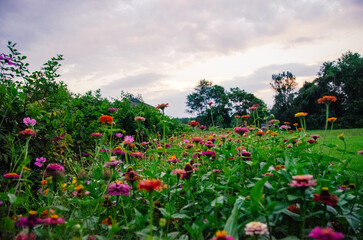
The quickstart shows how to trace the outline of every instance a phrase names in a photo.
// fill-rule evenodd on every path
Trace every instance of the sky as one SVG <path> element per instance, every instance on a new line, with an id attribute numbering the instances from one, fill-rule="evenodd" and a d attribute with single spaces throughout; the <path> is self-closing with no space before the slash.
<path id="1" fill-rule="evenodd" d="M 273 92 L 269 84 L 272 75 L 288 70 L 295 75 L 300 86 L 306 81 L 314 80 L 323 62 L 335 60 L 348 51 L 363 53 L 363 0 L 273 0 L 188 0 L 114 0 L 110 1 L 90 0 L 0 0 L 0 52 L 7 53 L 7 40 L 17 43 L 18 51 L 27 56 L 31 71 L 39 70 L 44 63 L 57 54 L 63 54 L 65 59 L 60 70 L 61 79 L 73 93 L 83 93 L 100 89 L 104 97 L 119 98 L 122 91 L 141 95 L 146 103 L 155 106 L 161 103 L 169 103 L 166 114 L 173 117 L 187 117 L 194 116 L 186 113 L 186 96 L 192 93 L 199 80 L 204 79 L 222 86 L 227 90 L 232 87 L 238 87 L 252 93 L 266 102 L 270 108 L 273 104 Z"/>

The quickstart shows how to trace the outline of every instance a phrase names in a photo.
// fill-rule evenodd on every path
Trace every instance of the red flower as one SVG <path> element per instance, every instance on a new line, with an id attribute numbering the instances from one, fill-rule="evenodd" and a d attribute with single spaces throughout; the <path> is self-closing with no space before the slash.
<path id="1" fill-rule="evenodd" d="M 99 120 L 100 122 L 105 123 L 113 123 L 113 117 L 105 115 L 104 115 L 100 117 Z"/>
<path id="2" fill-rule="evenodd" d="M 164 110 L 167 106 L 168 108 L 168 103 L 165 104 L 165 103 L 161 104 L 158 104 L 156 108 L 157 109 Z"/>
<path id="3" fill-rule="evenodd" d="M 321 202 L 328 205 L 332 206 L 336 206 L 338 202 L 338 200 L 337 196 L 333 195 L 329 193 L 328 188 L 323 187 L 322 190 L 323 191 L 319 194 L 314 194 L 314 196 L 313 200 L 317 202 Z"/>
<path id="4" fill-rule="evenodd" d="M 334 96 L 323 96 L 323 98 L 319 98 L 318 101 L 319 104 L 329 104 L 333 102 L 336 102 L 337 100 L 338 99 Z"/>
<path id="5" fill-rule="evenodd" d="M 152 179 L 154 180 L 141 180 L 139 183 L 138 188 L 139 190 L 143 190 L 143 189 L 147 191 L 147 192 L 151 192 L 151 191 L 159 189 L 161 186 L 162 188 L 162 183 L 161 181 L 157 179 Z"/>
<path id="6" fill-rule="evenodd" d="M 198 126 L 199 124 L 200 123 L 194 120 L 193 120 L 187 124 L 190 126 Z"/>

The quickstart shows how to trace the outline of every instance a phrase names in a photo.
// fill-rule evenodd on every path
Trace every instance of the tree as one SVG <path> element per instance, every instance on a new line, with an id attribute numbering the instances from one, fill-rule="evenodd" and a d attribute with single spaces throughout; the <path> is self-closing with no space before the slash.
<path id="1" fill-rule="evenodd" d="M 248 114 L 249 107 L 250 107 L 254 104 L 258 104 L 262 107 L 266 107 L 266 104 L 260 99 L 254 96 L 254 94 L 249 93 L 242 89 L 242 90 L 237 87 L 235 88 L 231 88 L 229 94 L 228 92 L 228 97 L 231 103 L 233 111 L 233 113 L 235 113 L 238 115 L 243 115 Z M 261 109 L 263 108 L 258 108 Z"/>
<path id="2" fill-rule="evenodd" d="M 287 71 L 285 74 L 285 72 L 277 74 L 273 74 L 272 76 L 272 80 L 270 83 L 271 87 L 276 91 L 274 102 L 274 105 L 272 109 L 272 113 L 273 113 L 280 118 L 286 118 L 287 116 L 287 111 L 290 107 L 292 104 L 295 95 L 294 91 L 298 84 L 296 82 L 296 78 L 291 72 Z"/>

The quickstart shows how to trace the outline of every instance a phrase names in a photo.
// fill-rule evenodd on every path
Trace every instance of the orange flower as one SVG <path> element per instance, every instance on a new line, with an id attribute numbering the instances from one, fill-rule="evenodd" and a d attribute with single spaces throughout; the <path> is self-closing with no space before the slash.
<path id="1" fill-rule="evenodd" d="M 148 192 L 152 192 L 150 191 L 156 190 L 162 187 L 162 185 L 161 181 L 157 179 L 152 179 L 154 180 L 142 180 L 139 182 L 138 189 L 141 190 L 143 189 L 147 191 Z"/>
<path id="2" fill-rule="evenodd" d="M 337 100 L 338 99 L 334 96 L 323 96 L 323 98 L 319 98 L 318 101 L 319 104 L 329 104 L 333 102 L 336 102 Z"/>
<path id="3" fill-rule="evenodd" d="M 332 122 L 334 122 L 338 119 L 336 117 L 332 117 L 327 119 L 329 120 L 327 121 Z"/>
<path id="4" fill-rule="evenodd" d="M 298 123 L 294 123 L 293 126 L 298 126 Z"/>
<path id="5" fill-rule="evenodd" d="M 284 122 L 285 125 L 290 125 L 290 122 Z"/>
<path id="6" fill-rule="evenodd" d="M 44 185 L 48 184 L 47 183 L 47 181 L 46 180 L 42 180 L 41 184 Z"/>
<path id="7" fill-rule="evenodd" d="M 259 131 L 255 134 L 258 136 L 262 136 L 266 134 L 266 133 L 262 131 Z"/>
<path id="8" fill-rule="evenodd" d="M 303 112 L 299 112 L 295 114 L 295 117 L 300 117 L 298 118 L 303 117 L 304 117 L 308 115 L 308 113 Z"/>
<path id="9" fill-rule="evenodd" d="M 100 122 L 105 123 L 113 123 L 113 117 L 105 115 L 104 115 L 100 117 L 99 120 Z"/>
<path id="10" fill-rule="evenodd" d="M 156 108 L 157 109 L 159 109 L 164 110 L 167 106 L 168 108 L 168 103 L 165 104 L 165 103 L 161 104 L 158 104 Z"/>

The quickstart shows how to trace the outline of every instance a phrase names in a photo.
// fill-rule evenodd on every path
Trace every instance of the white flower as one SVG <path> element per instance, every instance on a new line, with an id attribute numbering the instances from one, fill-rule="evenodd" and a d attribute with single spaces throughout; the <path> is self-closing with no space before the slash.
<path id="1" fill-rule="evenodd" d="M 246 235 L 259 235 L 268 234 L 268 229 L 266 224 L 259 222 L 251 222 L 247 224 L 245 228 Z"/>

